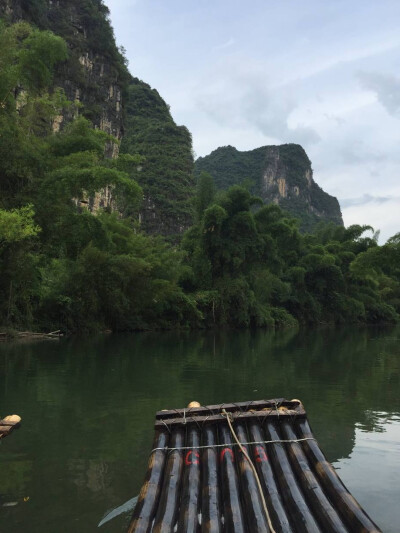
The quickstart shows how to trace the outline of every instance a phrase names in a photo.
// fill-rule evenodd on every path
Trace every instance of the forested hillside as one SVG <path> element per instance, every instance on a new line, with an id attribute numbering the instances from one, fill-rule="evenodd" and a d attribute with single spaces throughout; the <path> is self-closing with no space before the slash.
<path id="1" fill-rule="evenodd" d="M 26 21 L 43 30 L 50 30 L 65 40 L 68 52 L 64 60 L 56 64 L 49 89 L 62 88 L 66 97 L 73 105 L 64 108 L 53 118 L 53 131 L 61 130 L 78 115 L 87 118 L 94 126 L 111 135 L 105 146 L 106 157 L 116 157 L 120 149 L 120 143 L 124 136 L 123 152 L 143 156 L 135 174 L 142 187 L 144 199 L 140 213 L 136 213 L 145 232 L 169 236 L 174 241 L 188 228 L 192 220 L 191 199 L 193 192 L 193 163 L 191 137 L 186 128 L 177 126 L 174 122 L 165 103 L 156 91 L 130 74 L 122 51 L 117 48 L 109 18 L 109 10 L 102 0 L 65 0 L 61 2 L 50 2 L 46 0 L 0 0 L 0 16 L 7 22 Z M 83 206 L 95 211 L 99 208 L 117 209 L 112 188 L 108 186 L 90 196 L 86 195 L 78 199 Z"/>
<path id="2" fill-rule="evenodd" d="M 271 327 L 343 322 L 376 323 L 398 321 L 400 309 L 400 234 L 379 247 L 375 233 L 368 227 L 321 224 L 313 234 L 299 233 L 299 222 L 273 204 L 265 206 L 245 188 L 236 185 L 225 191 L 217 191 L 210 174 L 200 173 L 195 194 L 190 196 L 190 136 L 186 129 L 176 127 L 158 93 L 133 78 L 127 88 L 127 115 L 131 109 L 132 124 L 122 148 L 109 157 L 109 146 L 118 146 L 118 140 L 83 114 L 84 104 L 71 99 L 57 80 L 73 53 L 64 39 L 47 30 L 40 30 L 25 22 L 0 24 L 0 331 L 24 329 L 71 332 L 107 329 L 118 331 L 184 327 Z M 146 234 L 139 222 L 147 189 L 183 232 L 192 208 L 195 222 L 180 241 Z M 86 208 L 99 191 L 112 193 L 113 207 Z M 162 173 L 173 160 L 175 175 Z M 163 219 L 165 234 L 172 235 L 172 226 Z M 165 191 L 172 184 L 175 192 L 169 196 Z"/>
<path id="3" fill-rule="evenodd" d="M 220 147 L 207 156 L 198 158 L 195 165 L 195 173 L 197 178 L 203 170 L 209 173 L 214 177 L 217 188 L 225 190 L 236 184 L 244 185 L 254 194 L 258 196 L 266 203 L 273 203 L 277 204 L 290 214 L 301 219 L 301 231 L 312 231 L 319 222 L 332 222 L 339 225 L 343 225 L 339 204 L 337 199 L 324 192 L 313 179 L 313 173 L 310 160 L 302 147 L 295 144 L 286 144 L 279 146 L 265 146 L 249 151 L 240 152 L 232 146 Z"/>
<path id="4" fill-rule="evenodd" d="M 189 131 L 183 126 L 176 126 L 172 118 L 168 107 L 156 91 L 137 79 L 131 77 L 126 100 L 126 109 L 125 132 L 121 146 L 121 153 L 140 153 L 144 158 L 141 164 L 135 169 L 134 176 L 145 192 L 144 202 L 141 211 L 141 223 L 146 232 L 168 236 L 180 234 L 191 225 L 193 215 L 192 200 L 194 191 L 192 141 Z"/>

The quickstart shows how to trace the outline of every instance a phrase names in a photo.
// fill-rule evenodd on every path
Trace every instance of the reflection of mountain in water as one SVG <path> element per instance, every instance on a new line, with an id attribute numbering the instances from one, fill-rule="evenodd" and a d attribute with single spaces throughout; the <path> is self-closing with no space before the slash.
<path id="1" fill-rule="evenodd" d="M 249 331 L 195 332 L 124 335 L 68 340 L 60 343 L 0 346 L 0 412 L 17 412 L 23 416 L 24 426 L 1 448 L 0 465 L 3 475 L 2 492 L 11 501 L 21 495 L 36 495 L 35 513 L 49 513 L 54 521 L 66 514 L 66 505 L 75 509 L 75 516 L 81 516 L 80 532 L 91 531 L 106 510 L 136 494 L 141 486 L 152 438 L 154 412 L 160 408 L 181 407 L 194 398 L 204 404 L 278 397 L 301 398 L 306 408 L 315 434 L 330 462 L 349 456 L 354 447 L 356 426 L 372 431 L 380 424 L 376 412 L 399 413 L 399 348 L 395 338 L 400 337 L 400 330 L 393 331 L 340 328 L 297 332 L 293 330 L 277 332 Z M 11 524 L 18 533 L 32 511 L 21 506 L 18 523 Z M 57 491 L 42 491 L 43 483 L 51 484 L 57 478 Z M 65 520 L 65 532 L 76 526 Z"/>

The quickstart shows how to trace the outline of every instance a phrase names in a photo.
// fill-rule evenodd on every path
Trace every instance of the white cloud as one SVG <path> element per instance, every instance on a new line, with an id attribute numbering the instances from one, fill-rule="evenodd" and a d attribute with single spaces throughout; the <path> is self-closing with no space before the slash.
<path id="1" fill-rule="evenodd" d="M 206 72 L 205 77 L 198 86 L 195 96 L 199 108 L 208 115 L 213 122 L 226 127 L 258 130 L 265 138 L 278 142 L 298 142 L 307 145 L 319 141 L 319 136 L 312 128 L 299 124 L 293 126 L 289 125 L 289 118 L 298 105 L 295 95 L 291 87 L 277 89 L 265 73 L 265 65 L 254 62 L 249 62 L 247 58 L 240 55 L 236 55 L 220 61 Z M 205 85 L 205 78 L 211 80 Z"/>
<path id="2" fill-rule="evenodd" d="M 351 206 L 342 208 L 342 212 L 344 220 L 346 226 L 352 224 L 369 225 L 373 226 L 375 230 L 380 230 L 380 243 L 384 243 L 389 238 L 400 231 L 400 199 L 389 199 L 385 202 L 371 201 L 361 205 Z"/>

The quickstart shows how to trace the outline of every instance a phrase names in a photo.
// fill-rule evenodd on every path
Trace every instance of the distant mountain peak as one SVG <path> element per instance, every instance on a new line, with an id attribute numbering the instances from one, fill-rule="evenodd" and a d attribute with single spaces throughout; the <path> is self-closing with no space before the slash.
<path id="1" fill-rule="evenodd" d="M 273 203 L 277 204 L 294 216 L 301 220 L 301 228 L 306 231 L 311 230 L 320 221 L 332 222 L 338 225 L 343 225 L 342 217 L 338 200 L 322 190 L 314 180 L 311 162 L 302 146 L 295 144 L 284 144 L 273 146 L 264 146 L 248 151 L 240 151 L 231 146 L 220 147 L 213 151 L 208 156 L 197 158 L 195 165 L 195 173 L 197 177 L 201 171 L 207 171 L 213 176 L 217 188 L 226 189 L 235 184 L 243 184 L 251 189 L 252 193 L 262 198 L 265 203 Z"/>

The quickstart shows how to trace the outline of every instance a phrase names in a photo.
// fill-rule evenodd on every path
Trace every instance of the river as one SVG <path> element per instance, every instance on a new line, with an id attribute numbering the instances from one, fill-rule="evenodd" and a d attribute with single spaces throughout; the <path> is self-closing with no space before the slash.
<path id="1" fill-rule="evenodd" d="M 31 343 L 0 344 L 0 415 L 19 414 L 23 419 L 22 427 L 0 443 L 0 531 L 7 533 L 112 533 L 125 531 L 128 515 L 123 513 L 98 528 L 98 524 L 107 512 L 121 505 L 139 492 L 145 473 L 152 441 L 154 413 L 159 409 L 185 407 L 192 399 L 207 404 L 279 397 L 298 398 L 303 401 L 319 444 L 351 492 L 385 533 L 400 532 L 400 329 L 342 327 L 315 330 L 267 332 L 263 331 L 177 332 L 110 335 Z"/>

